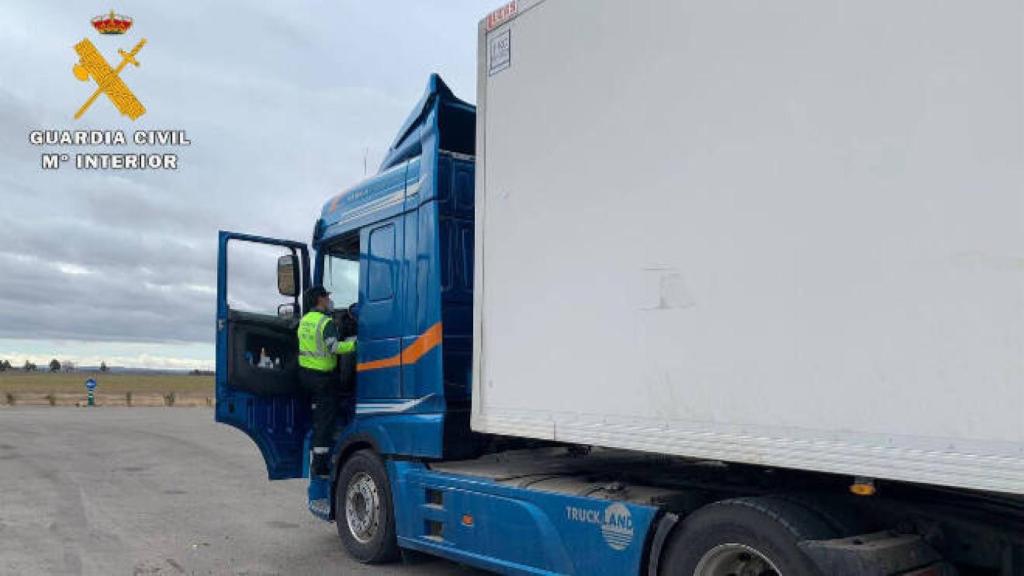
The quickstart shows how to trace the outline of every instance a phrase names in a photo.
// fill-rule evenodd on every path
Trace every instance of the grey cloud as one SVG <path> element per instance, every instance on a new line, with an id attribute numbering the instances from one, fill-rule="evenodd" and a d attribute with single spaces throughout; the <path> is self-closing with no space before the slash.
<path id="1" fill-rule="evenodd" d="M 60 217 L 46 220 L 46 226 L 41 226 L 39 221 L 7 218 L 0 219 L 0 253 L 45 255 L 46 262 L 77 264 L 87 268 L 110 272 L 124 272 L 128 269 L 152 268 L 180 274 L 182 270 L 195 269 L 211 271 L 215 262 L 215 253 L 198 243 L 192 238 L 150 233 L 137 227 L 114 227 L 102 220 L 90 220 L 79 218 Z M 188 276 L 189 281 L 201 281 L 198 277 Z"/>
<path id="2" fill-rule="evenodd" d="M 56 338 L 68 340 L 105 340 L 166 342 L 179 341 L 199 341 L 212 339 L 212 306 L 210 297 L 183 286 L 171 286 L 164 290 L 139 281 L 126 281 L 125 277 L 99 274 L 67 274 L 39 259 L 1 255 L 0 264 L 5 274 L 4 288 L 0 296 L 0 337 L 15 338 Z"/>
<path id="3" fill-rule="evenodd" d="M 88 214 L 94 222 L 116 222 L 126 228 L 136 227 L 151 230 L 167 230 L 179 234 L 190 232 L 208 232 L 217 226 L 215 215 L 203 210 L 202 206 L 176 201 L 164 191 L 156 190 L 126 179 L 119 179 L 121 185 L 91 190 L 83 194 Z"/>

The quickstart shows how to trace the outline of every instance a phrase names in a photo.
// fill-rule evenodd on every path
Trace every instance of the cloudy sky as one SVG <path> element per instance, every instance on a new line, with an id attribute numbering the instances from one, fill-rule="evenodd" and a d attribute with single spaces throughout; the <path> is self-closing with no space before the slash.
<path id="1" fill-rule="evenodd" d="M 0 26 L 0 360 L 45 362 L 54 356 L 88 364 L 98 363 L 157 368 L 213 368 L 217 229 L 226 229 L 308 241 L 323 201 L 364 177 L 364 157 L 373 171 L 404 118 L 421 95 L 430 72 L 439 72 L 460 98 L 475 101 L 476 21 L 501 2 L 483 0 L 283 2 L 128 0 L 112 3 L 18 0 L 4 6 L 6 26 Z M 140 172 L 41 170 L 41 152 L 81 153 L 91 149 L 40 148 L 29 143 L 30 131 L 75 129 L 185 130 L 192 146 L 176 149 L 107 148 L 103 152 L 176 152 L 179 170 Z M 128 50 L 143 36 L 148 42 L 138 56 L 141 67 L 129 67 L 120 75 L 148 110 L 135 123 L 120 115 L 104 96 L 78 121 L 72 116 L 94 89 L 92 82 L 79 82 L 71 73 L 77 58 L 72 45 L 88 37 L 114 66 L 119 48 Z M 134 18 L 134 27 L 124 36 L 99 36 L 89 20 L 112 9 Z M 252 284 L 274 278 L 272 268 L 249 273 Z"/>

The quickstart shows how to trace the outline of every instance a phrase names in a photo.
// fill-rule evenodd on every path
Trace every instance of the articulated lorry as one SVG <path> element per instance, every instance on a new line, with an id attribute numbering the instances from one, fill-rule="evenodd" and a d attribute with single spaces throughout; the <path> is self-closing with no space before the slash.
<path id="1" fill-rule="evenodd" d="M 426 553 L 506 574 L 911 576 L 1024 574 L 1024 27 L 1024 3 L 834 0 L 722 1 L 515 0 L 479 24 L 477 106 L 458 100 L 436 75 L 400 130 L 376 175 L 326 201 L 311 244 L 221 232 L 218 293 L 216 419 L 245 431 L 259 447 L 272 480 L 309 476 L 310 403 L 297 388 L 295 335 L 302 289 L 321 283 L 336 295 L 339 324 L 357 337 L 355 409 L 338 421 L 329 476 L 310 476 L 308 506 L 313 515 L 334 523 L 347 552 L 363 562 L 385 562 L 403 553 Z M 256 314 L 233 305 L 230 268 L 229 247 L 253 243 L 279 249 L 276 314 Z"/>

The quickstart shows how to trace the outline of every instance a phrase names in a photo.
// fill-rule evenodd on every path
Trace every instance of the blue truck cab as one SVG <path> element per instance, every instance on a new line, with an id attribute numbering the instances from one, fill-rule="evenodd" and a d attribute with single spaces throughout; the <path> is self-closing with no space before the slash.
<path id="1" fill-rule="evenodd" d="M 433 76 L 422 100 L 403 126 L 376 176 L 328 200 L 315 226 L 311 253 L 300 243 L 225 232 L 220 233 L 220 293 L 218 309 L 217 420 L 238 427 L 253 438 L 265 458 L 271 479 L 302 477 L 305 467 L 303 446 L 310 426 L 310 411 L 295 393 L 294 321 L 299 315 L 299 288 L 321 283 L 331 291 L 340 309 L 355 304 L 358 309 L 356 416 L 348 415 L 346 428 L 337 432 L 342 443 L 365 442 L 380 453 L 427 458 L 453 457 L 452 447 L 465 446 L 454 437 L 468 434 L 472 316 L 472 255 L 474 108 L 454 97 L 438 76 Z M 232 310 L 227 302 L 228 246 L 232 242 L 254 242 L 281 246 L 293 252 L 294 262 L 282 261 L 295 275 L 292 305 L 280 317 L 262 318 Z M 274 358 L 284 358 L 280 368 L 265 369 L 244 360 L 269 348 Z M 268 340 L 268 333 L 281 333 L 281 339 Z"/>

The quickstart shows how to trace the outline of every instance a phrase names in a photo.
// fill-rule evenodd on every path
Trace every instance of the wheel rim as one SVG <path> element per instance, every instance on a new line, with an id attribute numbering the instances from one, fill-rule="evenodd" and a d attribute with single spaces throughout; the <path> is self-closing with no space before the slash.
<path id="1" fill-rule="evenodd" d="M 735 543 L 728 543 L 719 545 L 706 552 L 698 564 L 694 572 L 694 576 L 783 576 L 776 567 L 764 554 L 747 545 Z"/>
<path id="2" fill-rule="evenodd" d="M 380 524 L 381 508 L 379 493 L 375 482 L 367 473 L 359 472 L 353 476 L 348 485 L 345 500 L 346 521 L 351 535 L 358 541 L 365 544 L 372 540 L 376 533 Z"/>

